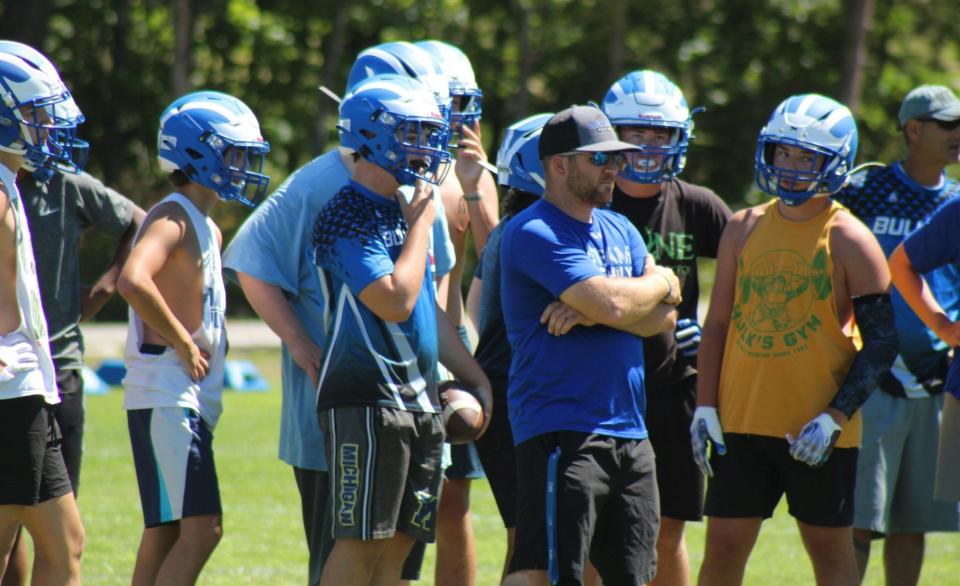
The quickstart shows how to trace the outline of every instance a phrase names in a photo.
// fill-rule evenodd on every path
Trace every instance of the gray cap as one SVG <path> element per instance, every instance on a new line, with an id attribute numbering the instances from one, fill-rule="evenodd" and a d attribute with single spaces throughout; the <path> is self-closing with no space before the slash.
<path id="1" fill-rule="evenodd" d="M 899 125 L 901 129 L 909 120 L 921 118 L 930 118 L 938 120 L 949 121 L 960 119 L 960 100 L 948 87 L 936 85 L 922 85 L 909 92 L 902 102 L 898 116 Z"/>
<path id="2" fill-rule="evenodd" d="M 591 106 L 581 106 L 575 105 L 557 113 L 547 121 L 540 135 L 539 154 L 541 159 L 554 155 L 571 152 L 610 152 L 630 150 L 639 151 L 641 147 L 621 141 L 606 115 L 598 108 Z"/>

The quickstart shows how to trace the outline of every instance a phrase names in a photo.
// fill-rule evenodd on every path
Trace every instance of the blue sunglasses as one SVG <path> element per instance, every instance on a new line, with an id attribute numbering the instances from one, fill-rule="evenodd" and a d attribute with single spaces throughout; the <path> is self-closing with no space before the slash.
<path id="1" fill-rule="evenodd" d="M 595 167 L 604 167 L 612 163 L 620 170 L 623 170 L 627 164 L 626 156 L 621 152 L 573 152 L 562 155 L 570 158 L 578 155 L 589 155 L 590 161 Z"/>

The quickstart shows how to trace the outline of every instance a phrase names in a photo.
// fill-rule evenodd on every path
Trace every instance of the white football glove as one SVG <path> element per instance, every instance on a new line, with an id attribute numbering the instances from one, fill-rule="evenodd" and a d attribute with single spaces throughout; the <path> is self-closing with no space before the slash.
<path id="1" fill-rule="evenodd" d="M 675 336 L 678 348 L 682 355 L 688 357 L 693 357 L 697 355 L 701 339 L 702 328 L 695 319 L 690 319 L 686 318 L 677 321 Z"/>
<path id="2" fill-rule="evenodd" d="M 713 450 L 719 455 L 725 454 L 726 450 L 722 430 L 718 416 L 716 407 L 697 406 L 690 428 L 694 461 L 700 469 L 702 473 L 709 477 L 713 477 L 713 472 L 709 463 L 708 448 L 708 440 L 713 446 Z"/>
<path id="3" fill-rule="evenodd" d="M 8 340 L 7 343 L 12 342 L 8 345 L 0 345 L 0 382 L 5 382 L 14 378 L 17 374 L 35 369 L 38 367 L 39 360 L 32 344 L 26 341 L 16 341 Z"/>
<path id="4" fill-rule="evenodd" d="M 786 434 L 786 438 L 790 446 L 789 453 L 794 459 L 814 467 L 824 464 L 827 460 L 842 429 L 828 413 L 822 413 L 802 427 L 799 437 L 795 438 L 790 434 Z"/>

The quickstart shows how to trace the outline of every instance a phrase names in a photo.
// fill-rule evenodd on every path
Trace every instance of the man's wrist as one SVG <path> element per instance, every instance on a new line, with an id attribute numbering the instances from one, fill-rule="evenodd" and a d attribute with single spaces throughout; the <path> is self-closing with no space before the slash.
<path id="1" fill-rule="evenodd" d="M 663 296 L 664 299 L 670 298 L 673 293 L 673 287 L 671 282 L 669 278 L 661 272 L 657 271 L 656 274 L 662 277 L 667 286 L 667 292 Z"/>
<path id="2" fill-rule="evenodd" d="M 483 193 L 479 190 L 474 191 L 466 192 L 461 195 L 463 199 L 468 202 L 478 202 L 482 200 Z"/>

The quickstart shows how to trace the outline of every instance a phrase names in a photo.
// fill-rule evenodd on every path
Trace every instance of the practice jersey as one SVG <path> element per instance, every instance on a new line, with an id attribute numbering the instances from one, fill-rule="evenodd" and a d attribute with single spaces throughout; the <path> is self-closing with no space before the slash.
<path id="1" fill-rule="evenodd" d="M 910 178 L 899 163 L 881 168 L 871 168 L 854 176 L 849 186 L 835 196 L 836 200 L 849 208 L 874 234 L 888 257 L 904 238 L 926 222 L 931 213 L 944 202 L 960 192 L 960 184 L 944 176 L 940 186 L 933 188 L 923 187 Z M 896 287 L 891 287 L 891 297 L 900 343 L 900 353 L 890 372 L 899 380 L 907 397 L 920 398 L 929 396 L 921 383 L 926 380 L 937 379 L 942 380 L 945 374 L 947 346 L 921 321 L 905 302 Z M 930 271 L 923 275 L 934 296 L 952 320 L 960 319 L 960 272 L 956 264 L 948 264 Z"/>
<path id="2" fill-rule="evenodd" d="M 782 438 L 788 433 L 796 437 L 804 425 L 827 408 L 844 380 L 856 353 L 854 343 L 843 331 L 838 317 L 833 286 L 834 267 L 829 238 L 830 228 L 843 207 L 835 202 L 809 221 L 797 222 L 787 220 L 780 214 L 776 199 L 761 208 L 762 215 L 747 240 L 737 260 L 736 289 L 724 351 L 719 386 L 719 413 L 724 431 Z M 843 427 L 836 445 L 842 447 L 859 447 L 861 426 L 859 410 Z"/>
<path id="3" fill-rule="evenodd" d="M 48 404 L 56 404 L 60 402 L 42 305 L 28 221 L 16 182 L 16 174 L 0 163 L 0 179 L 5 187 L 15 223 L 16 271 L 16 294 L 20 323 L 16 330 L 0 337 L 0 345 L 9 346 L 24 342 L 32 345 L 38 359 L 38 368 L 15 374 L 11 379 L 0 383 L 0 400 L 37 395 L 42 395 Z"/>
<path id="4" fill-rule="evenodd" d="M 207 375 L 199 382 L 192 381 L 173 347 L 167 347 L 160 355 L 142 351 L 144 323 L 131 306 L 128 312 L 128 331 L 125 355 L 126 375 L 122 382 L 125 389 L 124 407 L 129 410 L 162 407 L 183 407 L 197 411 L 212 430 L 215 426 L 222 411 L 222 398 L 227 338 L 225 328 L 226 298 L 222 275 L 220 252 L 213 220 L 198 210 L 188 198 L 178 193 L 173 193 L 157 204 L 173 203 L 185 208 L 199 245 L 203 278 L 202 319 L 200 327 L 192 336 L 199 349 L 209 354 Z"/>
<path id="5" fill-rule="evenodd" d="M 711 190 L 675 178 L 662 184 L 661 191 L 653 197 L 637 198 L 628 196 L 617 187 L 614 192 L 611 208 L 627 217 L 640 231 L 649 252 L 659 265 L 672 269 L 681 281 L 682 302 L 678 307 L 678 318 L 698 320 L 699 288 L 697 261 L 699 257 L 716 258 L 720 237 L 731 214 L 729 207 Z M 696 373 L 696 358 L 683 357 L 677 350 L 674 330 L 644 339 L 645 385 L 648 390 L 665 387 Z"/>
<path id="6" fill-rule="evenodd" d="M 319 212 L 314 229 L 315 261 L 320 271 L 320 279 L 329 294 L 327 308 L 333 320 L 327 334 L 317 396 L 317 410 L 324 410 L 344 405 L 375 405 L 408 411 L 439 412 L 437 389 L 437 367 L 438 359 L 436 298 L 429 261 L 426 266 L 415 306 L 409 318 L 399 323 L 389 322 L 379 317 L 359 299 L 360 293 L 374 281 L 393 273 L 407 236 L 408 228 L 399 204 L 395 200 L 384 198 L 352 180 Z"/>
<path id="7" fill-rule="evenodd" d="M 48 182 L 40 182 L 28 175 L 21 191 L 33 237 L 32 242 L 36 258 L 44 260 L 37 266 L 43 304 L 48 327 L 53 360 L 57 370 L 80 370 L 83 365 L 83 339 L 79 324 L 81 316 L 80 245 L 84 234 L 89 228 L 91 234 L 105 235 L 119 242 L 133 221 L 134 204 L 87 173 L 74 174 L 57 171 Z"/>
<path id="8" fill-rule="evenodd" d="M 576 326 L 563 336 L 550 335 L 539 319 L 544 309 L 570 287 L 592 277 L 640 277 L 647 250 L 637 229 L 623 216 L 609 210 L 593 210 L 591 223 L 582 222 L 568 215 L 543 198 L 512 218 L 503 231 L 500 253 L 501 283 L 500 289 L 508 338 L 513 352 L 508 385 L 509 416 L 516 445 L 546 432 L 573 431 L 636 439 L 646 438 L 643 350 L 640 336 L 602 325 Z"/>

